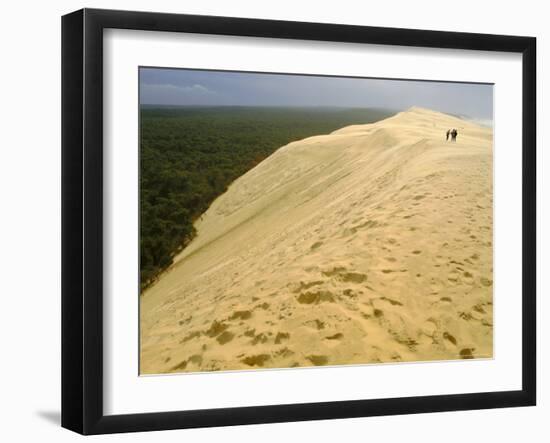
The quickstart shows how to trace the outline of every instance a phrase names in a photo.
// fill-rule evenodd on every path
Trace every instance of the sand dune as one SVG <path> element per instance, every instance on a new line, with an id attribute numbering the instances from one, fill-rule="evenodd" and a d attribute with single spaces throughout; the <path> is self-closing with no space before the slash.
<path id="1" fill-rule="evenodd" d="M 221 370 L 492 357 L 492 130 L 451 116 L 417 107 L 375 124 L 349 126 L 327 135 L 312 137 L 286 145 L 233 183 L 225 194 L 217 199 L 196 225 L 198 236 L 176 259 L 175 263 L 141 298 L 141 372 L 145 374 L 173 372 Z M 456 126 L 459 132 L 457 143 L 445 142 L 445 130 Z"/>

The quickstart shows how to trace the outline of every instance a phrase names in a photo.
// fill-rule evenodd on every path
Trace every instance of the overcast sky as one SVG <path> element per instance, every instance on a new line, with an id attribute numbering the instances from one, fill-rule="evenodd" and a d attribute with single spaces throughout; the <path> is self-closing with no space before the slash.
<path id="1" fill-rule="evenodd" d="M 175 105 L 232 105 L 261 106 L 326 106 L 349 107 L 379 107 L 400 110 L 415 106 L 482 119 L 492 119 L 493 109 L 493 85 L 415 81 L 388 80 L 338 77 L 326 77 L 291 75 L 174 69 L 148 68 L 140 68 L 140 104 Z"/>

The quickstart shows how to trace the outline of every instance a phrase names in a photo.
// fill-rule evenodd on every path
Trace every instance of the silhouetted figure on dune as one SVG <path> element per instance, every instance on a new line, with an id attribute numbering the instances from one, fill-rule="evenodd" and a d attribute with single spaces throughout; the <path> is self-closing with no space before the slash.
<path id="1" fill-rule="evenodd" d="M 458 134 L 458 131 L 455 129 L 454 128 L 451 132 L 451 140 L 452 142 L 456 142 L 456 138 Z"/>

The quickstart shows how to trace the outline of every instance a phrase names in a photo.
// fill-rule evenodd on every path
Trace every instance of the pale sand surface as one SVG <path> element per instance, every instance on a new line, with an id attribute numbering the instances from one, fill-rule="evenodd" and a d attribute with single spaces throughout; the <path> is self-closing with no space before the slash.
<path id="1" fill-rule="evenodd" d="M 246 369 L 493 357 L 492 257 L 492 130 L 451 116 L 415 107 L 375 124 L 349 126 L 329 134 L 289 143 L 233 183 L 225 194 L 219 197 L 196 225 L 199 234 L 177 258 L 174 265 L 140 297 L 141 353 L 141 374 L 175 372 Z M 445 130 L 455 127 L 459 132 L 457 143 L 445 142 Z"/>

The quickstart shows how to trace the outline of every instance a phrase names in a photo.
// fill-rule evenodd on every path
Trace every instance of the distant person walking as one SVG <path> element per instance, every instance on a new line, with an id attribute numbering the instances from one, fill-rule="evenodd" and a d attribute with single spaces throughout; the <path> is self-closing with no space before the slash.
<path id="1" fill-rule="evenodd" d="M 449 128 L 446 133 L 446 141 L 448 141 L 451 131 Z"/>
<path id="2" fill-rule="evenodd" d="M 451 134 L 451 140 L 452 142 L 456 142 L 456 138 L 458 134 L 458 131 L 455 129 L 453 129 L 450 134 Z"/>

